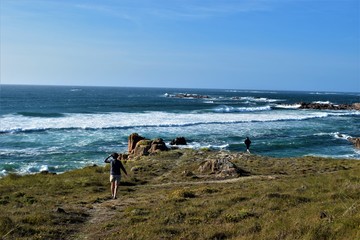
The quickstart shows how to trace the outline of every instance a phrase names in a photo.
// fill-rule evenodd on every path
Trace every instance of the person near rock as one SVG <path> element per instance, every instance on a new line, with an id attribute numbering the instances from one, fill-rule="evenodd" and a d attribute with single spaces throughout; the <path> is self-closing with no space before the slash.
<path id="1" fill-rule="evenodd" d="M 112 199 L 116 199 L 118 187 L 120 183 L 121 177 L 121 169 L 127 176 L 127 174 L 126 170 L 121 161 L 119 154 L 115 153 L 113 153 L 107 157 L 104 161 L 106 163 L 110 163 L 110 177 L 111 189 Z"/>
<path id="2" fill-rule="evenodd" d="M 244 142 L 246 146 L 246 149 L 247 153 L 250 153 L 250 149 L 251 141 L 249 138 L 250 137 L 246 137 L 245 141 Z"/>

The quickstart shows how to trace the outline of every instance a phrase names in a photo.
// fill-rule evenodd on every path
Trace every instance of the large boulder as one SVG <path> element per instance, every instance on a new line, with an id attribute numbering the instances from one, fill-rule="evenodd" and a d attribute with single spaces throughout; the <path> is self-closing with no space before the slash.
<path id="1" fill-rule="evenodd" d="M 142 138 L 141 140 L 137 141 L 135 147 L 131 150 L 129 158 L 130 157 L 134 157 L 147 156 L 147 155 L 156 153 L 162 151 L 167 151 L 168 149 L 164 141 L 160 138 L 152 140 L 150 140 L 140 137 L 141 138 L 136 138 L 138 139 Z"/>
<path id="2" fill-rule="evenodd" d="M 136 145 L 139 141 L 144 140 L 145 138 L 139 135 L 137 134 L 139 133 L 131 133 L 133 134 L 129 135 L 128 140 L 128 153 L 131 154 L 132 154 L 134 149 L 135 149 Z"/>
<path id="3" fill-rule="evenodd" d="M 171 141 L 170 144 L 171 145 L 187 145 L 187 143 L 185 137 L 177 137 Z"/>
<path id="4" fill-rule="evenodd" d="M 167 151 L 168 149 L 164 141 L 162 140 L 164 139 L 159 138 L 154 140 L 153 140 L 151 144 L 150 151 L 150 153 L 155 153 L 161 151 Z"/>
<path id="5" fill-rule="evenodd" d="M 143 140 L 138 141 L 134 149 L 133 149 L 132 153 L 134 156 L 138 156 L 149 155 L 149 149 L 150 151 L 152 141 L 150 140 L 143 139 Z"/>
<path id="6" fill-rule="evenodd" d="M 242 170 L 235 165 L 235 164 L 230 161 L 229 157 L 225 156 L 224 157 L 220 156 L 217 156 L 220 158 L 212 159 L 207 159 L 200 165 L 199 169 L 198 169 L 200 173 L 205 174 L 215 174 L 215 176 L 220 177 L 239 177 L 241 174 Z"/>
<path id="7" fill-rule="evenodd" d="M 199 169 L 200 173 L 210 174 L 214 174 L 218 177 L 238 177 L 242 174 L 241 173 L 240 169 L 234 164 L 228 160 L 226 159 L 210 159 L 206 160 L 200 165 Z"/>

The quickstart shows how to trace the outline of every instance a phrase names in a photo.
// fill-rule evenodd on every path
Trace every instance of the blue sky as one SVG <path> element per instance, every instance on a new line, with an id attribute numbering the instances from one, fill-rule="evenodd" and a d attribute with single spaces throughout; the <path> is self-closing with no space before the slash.
<path id="1" fill-rule="evenodd" d="M 87 85 L 100 86 L 172 87 L 278 90 L 345 91 L 360 92 L 360 5 L 358 0 L 101 0 L 1 0 L 1 84 Z"/>

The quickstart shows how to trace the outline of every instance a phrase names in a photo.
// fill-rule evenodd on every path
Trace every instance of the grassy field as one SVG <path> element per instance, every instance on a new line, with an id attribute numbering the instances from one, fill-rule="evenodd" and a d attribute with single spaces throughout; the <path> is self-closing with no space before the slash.
<path id="1" fill-rule="evenodd" d="M 5 239 L 214 239 L 360 239 L 360 160 L 339 160 L 309 157 L 301 158 L 278 159 L 251 155 L 221 152 L 185 150 L 173 150 L 160 154 L 126 162 L 125 166 L 129 173 L 129 177 L 123 177 L 118 199 L 111 200 L 108 179 L 108 166 L 93 166 L 57 175 L 41 174 L 23 176 L 11 175 L 0 179 L 0 236 Z M 218 159 L 228 158 L 248 174 L 237 178 L 222 178 L 214 174 L 203 174 L 198 171 L 200 163 L 207 159 Z"/>

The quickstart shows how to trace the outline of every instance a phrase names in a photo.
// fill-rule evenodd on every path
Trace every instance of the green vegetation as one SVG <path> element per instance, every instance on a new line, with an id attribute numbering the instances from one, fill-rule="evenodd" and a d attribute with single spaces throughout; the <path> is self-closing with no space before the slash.
<path id="1" fill-rule="evenodd" d="M 360 239 L 360 160 L 340 160 L 309 157 L 301 158 L 279 159 L 251 155 L 214 152 L 210 151 L 172 150 L 125 163 L 130 176 L 122 179 L 118 200 L 111 200 L 108 179 L 108 166 L 104 167 L 94 166 L 57 175 L 41 174 L 23 176 L 11 175 L 0 179 L 0 236 L 4 239 L 197 239 L 341 239 Z M 230 158 L 232 162 L 250 174 L 236 179 L 220 178 L 215 174 L 201 174 L 198 169 L 201 162 L 207 159 L 215 159 L 223 156 Z"/>

